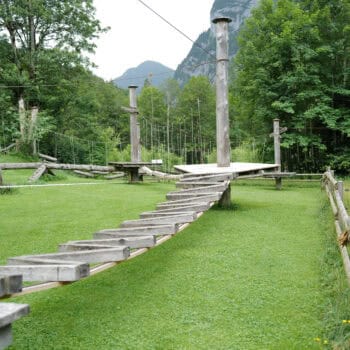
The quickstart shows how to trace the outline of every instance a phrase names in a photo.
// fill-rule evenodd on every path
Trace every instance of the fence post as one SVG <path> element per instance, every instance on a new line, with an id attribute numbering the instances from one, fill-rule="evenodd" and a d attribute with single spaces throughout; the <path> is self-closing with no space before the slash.
<path id="1" fill-rule="evenodd" d="M 0 167 L 0 186 L 4 185 L 3 184 L 2 171 Z"/>
<path id="2" fill-rule="evenodd" d="M 343 181 L 338 181 L 337 184 L 338 191 L 340 195 L 342 202 L 344 199 L 344 186 Z"/>
<path id="3" fill-rule="evenodd" d="M 230 149 L 229 126 L 228 86 L 228 67 L 229 63 L 228 48 L 228 32 L 229 24 L 232 20 L 229 18 L 224 17 L 220 18 L 216 18 L 212 21 L 216 26 L 216 57 L 217 61 L 216 68 L 216 113 L 217 135 L 217 167 L 230 167 Z"/>

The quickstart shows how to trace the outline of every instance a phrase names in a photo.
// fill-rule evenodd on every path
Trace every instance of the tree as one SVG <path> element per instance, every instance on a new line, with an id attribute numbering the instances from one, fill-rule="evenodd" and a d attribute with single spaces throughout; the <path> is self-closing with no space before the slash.
<path id="1" fill-rule="evenodd" d="M 350 135 L 348 126 L 349 110 L 347 103 L 349 94 L 349 84 L 346 78 L 349 71 L 347 57 L 349 46 L 349 32 L 347 28 L 350 17 L 348 1 L 321 1 L 317 0 L 294 2 L 289 0 L 283 1 L 263 0 L 252 13 L 241 32 L 239 38 L 240 48 L 235 60 L 235 66 L 232 75 L 233 84 L 231 88 L 234 98 L 235 119 L 248 136 L 266 137 L 271 129 L 273 118 L 281 118 L 281 124 L 289 128 L 282 144 L 285 150 L 285 158 L 289 169 L 308 170 L 318 170 L 329 160 L 328 156 L 334 154 L 339 146 L 344 152 L 344 146 Z"/>
<path id="2" fill-rule="evenodd" d="M 13 92 L 18 102 L 20 126 L 22 141 L 27 142 L 32 138 L 31 132 L 34 128 L 37 118 L 37 113 L 40 103 L 40 94 L 38 86 L 46 83 L 51 79 L 43 73 L 47 64 L 58 63 L 54 68 L 58 74 L 61 70 L 60 64 L 64 54 L 71 58 L 74 56 L 74 61 L 82 63 L 81 52 L 86 51 L 92 51 L 94 47 L 93 40 L 104 30 L 95 16 L 95 10 L 92 0 L 64 0 L 60 1 L 50 0 L 2 0 L 0 4 L 0 30 L 5 33 L 6 42 L 11 49 L 11 54 L 7 63 L 11 66 L 11 74 L 4 82 L 11 85 L 17 85 Z M 31 114 L 26 113 L 31 109 Z"/>

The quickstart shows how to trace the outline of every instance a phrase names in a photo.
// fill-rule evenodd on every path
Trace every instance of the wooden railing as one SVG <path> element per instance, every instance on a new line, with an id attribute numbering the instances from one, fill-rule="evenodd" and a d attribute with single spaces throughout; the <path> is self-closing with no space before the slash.
<path id="1" fill-rule="evenodd" d="M 350 286 L 350 260 L 348 251 L 347 246 L 350 240 L 350 218 L 346 208 L 343 201 L 344 195 L 344 187 L 342 181 L 337 181 L 332 170 L 328 169 L 323 175 L 322 182 L 328 196 L 335 220 L 335 226 L 338 238 L 339 247 L 341 252 L 347 279 Z"/>

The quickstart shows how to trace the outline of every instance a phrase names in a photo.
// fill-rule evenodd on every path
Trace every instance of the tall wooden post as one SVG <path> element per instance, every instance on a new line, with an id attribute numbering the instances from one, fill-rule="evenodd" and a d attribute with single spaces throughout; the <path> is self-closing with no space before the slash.
<path id="1" fill-rule="evenodd" d="M 278 172 L 281 172 L 281 159 L 280 140 L 280 120 L 278 119 L 274 119 L 273 124 L 274 145 L 274 152 L 275 164 L 278 164 Z"/>
<path id="2" fill-rule="evenodd" d="M 277 172 L 280 173 L 281 171 L 281 145 L 280 147 L 281 134 L 286 131 L 287 131 L 287 128 L 280 128 L 280 120 L 278 119 L 274 119 L 273 124 L 273 133 L 274 134 L 270 135 L 274 137 L 274 154 L 275 162 L 278 166 L 277 168 Z M 282 188 L 282 178 L 280 177 L 276 177 L 275 180 L 276 185 L 276 189 L 279 190 Z"/>
<path id="3" fill-rule="evenodd" d="M 229 126 L 228 86 L 228 66 L 229 62 L 228 49 L 228 40 L 229 38 L 228 33 L 229 23 L 233 20 L 223 17 L 214 19 L 213 22 L 216 26 L 216 40 L 217 44 L 216 53 L 217 58 L 216 77 L 216 113 L 217 135 L 217 167 L 230 167 L 230 149 Z"/>
<path id="4" fill-rule="evenodd" d="M 344 185 L 343 181 L 338 181 L 337 184 L 337 188 L 340 196 L 343 201 L 344 198 Z"/>
<path id="5" fill-rule="evenodd" d="M 136 92 L 137 86 L 131 85 L 133 86 L 129 86 L 130 109 L 130 133 L 131 155 L 131 162 L 137 163 L 141 161 L 141 155 L 140 134 L 140 127 L 137 116 L 138 115 L 137 106 L 137 97 Z"/>

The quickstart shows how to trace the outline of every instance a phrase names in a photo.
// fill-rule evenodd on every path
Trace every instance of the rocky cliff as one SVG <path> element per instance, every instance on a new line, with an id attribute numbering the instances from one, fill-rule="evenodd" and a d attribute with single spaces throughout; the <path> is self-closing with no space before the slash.
<path id="1" fill-rule="evenodd" d="M 214 60 L 211 55 L 215 56 L 216 45 L 215 34 L 215 27 L 211 23 L 211 27 L 200 35 L 195 44 L 192 48 L 188 55 L 178 67 L 175 73 L 175 77 L 182 86 L 192 76 L 204 75 L 209 77 L 210 80 L 214 80 L 215 74 L 215 63 L 201 64 L 204 62 L 210 62 Z M 210 16 L 210 21 L 217 17 L 228 17 L 232 19 L 230 26 L 230 51 L 229 53 L 231 58 L 235 55 L 238 49 L 236 39 L 240 28 L 245 19 L 249 16 L 252 8 L 256 5 L 259 0 L 216 0 L 213 5 Z M 201 50 L 198 46 L 199 45 L 205 50 Z M 210 55 L 204 51 L 208 51 L 212 54 Z"/>

